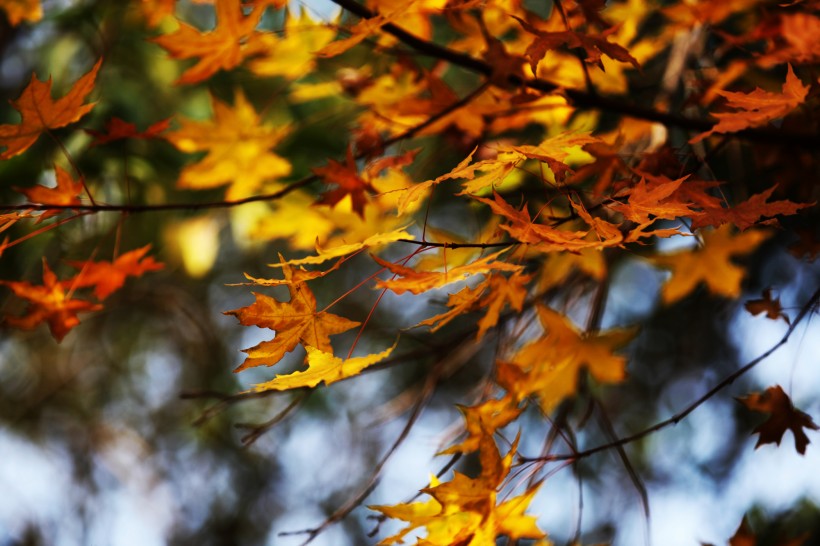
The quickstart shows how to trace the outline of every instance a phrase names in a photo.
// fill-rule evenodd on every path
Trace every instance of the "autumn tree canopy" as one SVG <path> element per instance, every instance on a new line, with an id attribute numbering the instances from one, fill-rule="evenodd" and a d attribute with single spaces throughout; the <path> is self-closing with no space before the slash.
<path id="1" fill-rule="evenodd" d="M 87 529 L 95 529 L 93 503 L 115 484 L 130 484 L 162 509 L 151 525 L 159 543 L 236 544 L 281 543 L 464 545 L 626 543 L 616 506 L 632 506 L 651 530 L 654 487 L 680 477 L 665 457 L 698 434 L 695 414 L 718 416 L 722 432 L 697 453 L 696 475 L 718 484 L 729 479 L 748 449 L 785 451 L 796 466 L 817 446 L 818 393 L 795 378 L 800 360 L 776 369 L 771 384 L 751 377 L 787 348 L 796 356 L 817 350 L 808 326 L 819 305 L 817 208 L 820 149 L 820 3 L 815 1 L 459 0 L 333 0 L 329 6 L 276 0 L 157 0 L 49 2 L 0 0 L 0 85 L 9 102 L 0 107 L 0 317 L 0 408 L 7 439 L 39 452 L 60 451 L 69 470 L 64 490 Z M 820 540 L 816 506 L 795 496 L 790 511 L 723 522 L 724 536 L 691 535 L 736 544 L 797 545 Z M 15 544 L 51 543 L 50 532 L 64 532 L 34 510 L 2 521 Z M 380 480 L 413 445 L 426 455 L 401 471 L 419 481 L 382 487 Z M 551 526 L 547 499 L 569 498 L 567 522 Z M 765 347 L 733 334 L 750 325 L 772 334 Z"/>

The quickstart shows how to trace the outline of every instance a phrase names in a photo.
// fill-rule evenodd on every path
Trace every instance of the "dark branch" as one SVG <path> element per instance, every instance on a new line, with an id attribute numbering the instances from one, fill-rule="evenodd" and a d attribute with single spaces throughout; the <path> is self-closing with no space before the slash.
<path id="1" fill-rule="evenodd" d="M 690 131 L 704 132 L 712 128 L 715 122 L 700 118 L 692 118 L 658 110 L 625 101 L 619 98 L 604 96 L 587 91 L 564 88 L 553 82 L 540 78 L 524 79 L 513 74 L 507 80 L 512 87 L 523 87 L 547 93 L 553 93 L 559 91 L 569 99 L 575 108 L 606 111 L 648 121 L 652 121 Z M 488 63 L 468 55 L 420 38 L 391 23 L 382 26 L 383 31 L 393 36 L 420 54 L 440 59 L 488 77 L 493 74 L 493 67 Z M 787 132 L 769 128 L 755 128 L 734 133 L 732 136 L 746 140 L 806 148 L 820 148 L 820 134 Z M 342 8 L 362 18 L 369 19 L 377 16 L 374 12 L 353 0 L 331 0 Z"/>

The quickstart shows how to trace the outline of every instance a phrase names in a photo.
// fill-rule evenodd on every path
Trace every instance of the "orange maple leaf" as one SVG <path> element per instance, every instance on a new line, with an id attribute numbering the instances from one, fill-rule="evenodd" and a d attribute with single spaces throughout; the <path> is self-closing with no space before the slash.
<path id="1" fill-rule="evenodd" d="M 450 294 L 447 304 L 449 311 L 421 321 L 418 326 L 425 325 L 432 326 L 431 331 L 436 331 L 456 317 L 477 309 L 485 309 L 485 314 L 478 322 L 477 340 L 481 339 L 488 330 L 497 324 L 502 310 L 507 304 L 517 311 L 521 312 L 527 293 L 526 284 L 532 279 L 532 275 L 524 275 L 518 271 L 511 274 L 509 278 L 499 274 L 493 274 L 475 287 L 466 287 L 454 294 Z"/>
<path id="2" fill-rule="evenodd" d="M 457 406 L 464 416 L 467 438 L 463 441 L 444 450 L 439 454 L 467 453 L 479 450 L 481 438 L 488 434 L 492 434 L 517 419 L 523 410 L 515 402 L 511 396 L 508 394 L 500 399 L 491 399 L 472 407 Z"/>
<path id="3" fill-rule="evenodd" d="M 518 17 L 513 16 L 521 25 L 524 29 L 535 37 L 527 49 L 525 55 L 529 59 L 533 73 L 536 73 L 538 65 L 548 51 L 556 49 L 561 46 L 565 46 L 570 49 L 582 48 L 586 53 L 587 57 L 584 61 L 604 69 L 600 58 L 604 55 L 621 62 L 629 63 L 636 68 L 640 68 L 638 61 L 631 55 L 627 49 L 616 43 L 608 41 L 608 36 L 617 30 L 617 28 L 611 28 L 596 36 L 572 31 L 564 31 L 550 32 L 539 29 Z"/>
<path id="4" fill-rule="evenodd" d="M 626 358 L 612 353 L 627 343 L 637 334 L 637 328 L 619 329 L 593 334 L 582 333 L 563 315 L 545 306 L 538 305 L 537 310 L 539 321 L 545 334 L 526 345 L 515 354 L 511 362 L 498 362 L 497 381 L 517 400 L 521 400 L 533 394 L 537 395 L 543 411 L 549 413 L 565 398 L 576 393 L 580 369 L 587 369 L 592 377 L 603 383 L 618 383 L 626 378 Z"/>
<path id="5" fill-rule="evenodd" d="M 70 174 L 59 166 L 55 165 L 56 186 L 53 188 L 46 187 L 42 185 L 38 185 L 32 188 L 15 188 L 15 190 L 25 195 L 30 202 L 38 204 L 63 206 L 81 204 L 78 195 L 83 192 L 84 187 L 82 181 L 75 181 Z M 38 222 L 55 215 L 60 214 L 60 210 L 45 211 L 38 217 Z"/>
<path id="6" fill-rule="evenodd" d="M 473 198 L 489 206 L 495 214 L 507 218 L 511 223 L 499 226 L 520 242 L 535 245 L 542 251 L 559 250 L 566 250 L 575 251 L 598 244 L 584 240 L 588 231 L 570 231 L 562 230 L 543 224 L 535 222 L 531 217 L 526 204 L 519 210 L 514 208 L 501 197 L 499 193 L 494 192 L 494 200 L 474 196 Z"/>
<path id="7" fill-rule="evenodd" d="M 81 270 L 74 278 L 63 281 L 64 286 L 77 287 L 94 287 L 94 294 L 100 300 L 106 299 L 109 295 L 123 286 L 127 276 L 141 276 L 147 272 L 160 270 L 164 268 L 163 264 L 156 261 L 151 256 L 145 257 L 146 253 L 150 250 L 151 244 L 146 246 L 127 252 L 121 255 L 112 262 L 106 261 L 95 262 L 91 261 L 69 261 L 69 265 Z"/>
<path id="8" fill-rule="evenodd" d="M 4 1 L 0 2 L 0 9 L 5 11 L 9 22 L 12 26 L 16 26 L 23 21 L 36 22 L 42 18 L 43 14 L 41 5 L 39 0 L 13 0 L 9 1 Z"/>
<path id="9" fill-rule="evenodd" d="M 314 168 L 313 172 L 324 179 L 328 183 L 338 185 L 336 189 L 326 192 L 316 204 L 323 204 L 333 206 L 349 195 L 351 199 L 353 211 L 364 220 L 364 207 L 367 202 L 365 192 L 376 193 L 375 188 L 366 180 L 359 175 L 351 147 L 348 147 L 345 164 L 330 159 L 327 166 Z"/>
<path id="10" fill-rule="evenodd" d="M 390 289 L 398 295 L 408 291 L 414 294 L 418 294 L 456 282 L 463 280 L 470 276 L 477 274 L 484 274 L 494 271 L 522 271 L 523 266 L 495 260 L 506 250 L 503 250 L 486 256 L 471 263 L 451 268 L 444 271 L 417 271 L 413 268 L 389 262 L 374 255 L 370 255 L 378 264 L 401 277 L 387 280 L 377 280 L 377 286 Z"/>
<path id="11" fill-rule="evenodd" d="M 675 194 L 680 186 L 685 181 L 686 177 L 676 180 L 668 180 L 658 177 L 653 177 L 647 184 L 647 179 L 643 177 L 637 184 L 617 196 L 629 194 L 628 203 L 614 203 L 609 207 L 621 213 L 628 219 L 637 223 L 644 223 L 650 221 L 650 215 L 662 219 L 672 219 L 683 216 L 691 216 L 694 212 L 691 207 L 691 203 L 683 202 Z"/>
<path id="12" fill-rule="evenodd" d="M 140 139 L 146 139 L 155 138 L 169 127 L 171 118 L 164 119 L 149 126 L 146 130 L 141 132 L 137 131 L 136 125 L 125 121 L 116 117 L 112 117 L 106 122 L 105 131 L 97 131 L 85 128 L 85 132 L 94 137 L 93 145 L 95 146 L 118 140 L 131 138 Z"/>
<path id="13" fill-rule="evenodd" d="M 28 312 L 22 316 L 6 316 L 4 322 L 13 327 L 29 330 L 44 322 L 48 323 L 52 335 L 59 343 L 69 331 L 80 323 L 77 313 L 95 311 L 102 309 L 102 305 L 83 300 L 73 299 L 65 291 L 61 283 L 43 258 L 43 285 L 36 285 L 23 281 L 0 281 L 0 283 L 9 287 L 16 295 L 29 301 Z"/>
<path id="14" fill-rule="evenodd" d="M 18 99 L 11 101 L 12 106 L 21 113 L 22 119 L 20 125 L 6 124 L 0 125 L 0 145 L 6 148 L 0 155 L 0 159 L 8 159 L 22 153 L 35 143 L 43 132 L 62 127 L 79 120 L 94 107 L 95 103 L 84 104 L 85 99 L 93 89 L 96 76 L 103 60 L 99 59 L 91 70 L 79 79 L 65 96 L 55 101 L 51 96 L 52 81 L 50 77 L 46 82 L 39 81 L 33 73 L 30 82 Z"/>
<path id="15" fill-rule="evenodd" d="M 736 110 L 736 112 L 711 114 L 718 119 L 718 123 L 709 130 L 693 138 L 689 142 L 694 144 L 715 133 L 733 133 L 749 128 L 761 126 L 772 120 L 783 117 L 804 102 L 809 90 L 809 86 L 804 86 L 794 73 L 790 64 L 784 85 L 781 93 L 774 93 L 765 91 L 759 88 L 750 93 L 746 93 L 719 91 L 717 93 L 727 99 L 727 105 Z"/>
<path id="16" fill-rule="evenodd" d="M 326 45 L 314 54 L 318 57 L 323 57 L 328 58 L 337 56 L 345 52 L 379 31 L 383 26 L 400 19 L 410 9 L 411 3 L 399 4 L 397 8 L 389 9 L 383 13 L 379 13 L 372 17 L 361 19 L 355 24 L 345 29 L 348 36 L 342 39 L 334 41 Z"/>
<path id="17" fill-rule="evenodd" d="M 755 194 L 745 201 L 729 208 L 719 207 L 704 207 L 702 213 L 692 216 L 692 230 L 707 226 L 718 226 L 725 223 L 732 223 L 742 231 L 746 230 L 759 222 L 761 218 L 771 218 L 778 215 L 792 215 L 802 208 L 813 206 L 817 203 L 796 203 L 786 200 L 767 202 L 777 186 L 776 185 L 758 194 Z M 777 223 L 774 218 L 765 222 L 766 224 Z"/>
<path id="18" fill-rule="evenodd" d="M 224 312 L 235 317 L 245 326 L 253 325 L 274 330 L 276 334 L 273 340 L 262 342 L 251 348 L 243 350 L 249 357 L 234 371 L 238 372 L 250 367 L 265 365 L 270 366 L 274 365 L 299 344 L 312 347 L 325 352 L 332 352 L 329 336 L 344 332 L 360 324 L 332 313 L 315 310 L 317 303 L 314 295 L 304 282 L 291 282 L 288 286 L 290 302 L 282 302 L 259 293 L 254 293 L 256 301 L 249 306 Z M 282 268 L 286 281 L 293 281 L 302 269 L 293 270 L 289 265 L 283 263 Z"/>
<path id="19" fill-rule="evenodd" d="M 762 393 L 753 393 L 737 400 L 752 411 L 769 413 L 770 417 L 763 423 L 754 429 L 753 433 L 760 433 L 756 448 L 767 443 L 774 443 L 779 445 L 786 430 L 791 430 L 794 436 L 796 450 L 802 455 L 810 442 L 803 429 L 820 430 L 809 415 L 795 408 L 790 399 L 778 384 L 767 389 Z"/>
<path id="20" fill-rule="evenodd" d="M 175 32 L 157 37 L 152 40 L 165 49 L 173 58 L 180 59 L 199 58 L 196 64 L 185 71 L 175 83 L 179 84 L 191 84 L 201 82 L 213 75 L 221 69 L 229 70 L 238 66 L 248 54 L 247 43 L 254 31 L 264 11 L 264 7 L 254 9 L 248 16 L 243 15 L 241 3 L 236 0 L 216 0 L 216 26 L 212 31 L 202 32 L 192 26 L 180 21 L 180 28 Z"/>
<path id="21" fill-rule="evenodd" d="M 703 248 L 682 251 L 655 256 L 650 260 L 657 265 L 672 271 L 672 276 L 664 285 L 661 293 L 663 302 L 669 304 L 677 301 L 689 294 L 703 281 L 711 292 L 729 298 L 737 298 L 740 294 L 740 286 L 746 270 L 731 262 L 731 257 L 752 253 L 770 234 L 759 230 L 732 235 L 731 227 L 727 224 L 713 231 L 702 232 Z"/>

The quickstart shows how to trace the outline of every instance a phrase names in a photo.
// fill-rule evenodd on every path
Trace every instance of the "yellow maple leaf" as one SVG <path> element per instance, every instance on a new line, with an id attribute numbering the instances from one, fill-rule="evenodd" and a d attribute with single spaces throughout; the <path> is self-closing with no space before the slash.
<path id="1" fill-rule="evenodd" d="M 274 365 L 299 344 L 328 352 L 332 351 L 329 336 L 344 332 L 360 324 L 329 312 L 317 311 L 316 307 L 317 303 L 314 295 L 305 282 L 291 282 L 288 286 L 290 302 L 282 302 L 259 293 L 254 293 L 256 299 L 254 303 L 242 308 L 224 312 L 235 317 L 245 326 L 253 325 L 273 330 L 277 333 L 272 340 L 262 342 L 251 348 L 244 350 L 249 356 L 235 371 L 241 371 L 247 368 L 264 365 L 269 366 Z M 291 267 L 284 263 L 282 269 L 286 280 L 292 281 L 295 274 Z"/>
<path id="2" fill-rule="evenodd" d="M 614 350 L 628 343 L 637 333 L 637 328 L 616 329 L 601 333 L 590 334 L 581 333 L 566 317 L 547 307 L 538 304 L 536 312 L 545 334 L 521 348 L 509 362 L 499 362 L 497 376 L 498 382 L 519 401 L 535 393 L 544 412 L 548 413 L 564 399 L 576 393 L 579 373 L 582 369 L 587 369 L 592 377 L 603 383 L 618 383 L 626 378 L 626 357 L 613 354 Z"/>
<path id="3" fill-rule="evenodd" d="M 263 240 L 283 239 L 291 249 L 312 251 L 319 245 L 323 245 L 337 228 L 336 215 L 336 210 L 310 206 L 315 201 L 315 197 L 301 191 L 294 191 L 287 194 L 282 198 L 251 211 L 256 217 L 252 222 L 248 234 L 252 239 Z M 243 213 L 247 214 L 245 210 L 247 206 L 242 208 Z"/>
<path id="4" fill-rule="evenodd" d="M 508 475 L 517 446 L 517 439 L 508 453 L 502 458 L 490 431 L 483 430 L 479 438 L 479 460 L 481 464 L 481 474 L 473 479 L 456 471 L 451 481 L 440 483 L 433 477 L 430 486 L 421 491 L 433 497 L 428 501 L 387 506 L 379 505 L 368 507 L 389 517 L 407 522 L 408 526 L 396 534 L 381 541 L 378 546 L 385 546 L 403 542 L 403 537 L 411 531 L 423 527 L 427 534 L 418 540 L 417 545 L 434 546 L 451 546 L 457 544 L 468 546 L 494 546 L 501 535 L 513 540 L 524 539 L 542 539 L 546 535 L 537 527 L 535 517 L 524 514 L 540 484 L 536 485 L 520 495 L 498 503 L 497 494 Z"/>
<path id="5" fill-rule="evenodd" d="M 370 255 L 376 262 L 400 277 L 394 279 L 377 281 L 377 286 L 390 289 L 398 295 L 408 291 L 414 294 L 418 294 L 456 282 L 463 280 L 470 276 L 477 274 L 484 274 L 494 271 L 522 271 L 523 266 L 496 260 L 506 249 L 489 255 L 470 263 L 441 271 L 418 271 L 409 267 L 385 261 L 377 256 Z"/>
<path id="6" fill-rule="evenodd" d="M 343 244 L 327 248 L 323 248 L 316 246 L 317 255 L 298 259 L 289 260 L 285 263 L 293 265 L 320 264 L 331 259 L 346 256 L 362 250 L 368 248 L 376 247 L 394 242 L 403 239 L 408 239 L 412 240 L 413 236 L 403 228 L 385 233 L 378 233 L 365 239 L 366 240 L 357 243 Z M 281 267 L 284 262 L 277 264 L 268 264 L 272 267 Z"/>
<path id="7" fill-rule="evenodd" d="M 715 230 L 702 232 L 703 247 L 656 256 L 651 259 L 654 264 L 672 271 L 672 276 L 664 285 L 661 292 L 662 300 L 666 304 L 674 303 L 692 292 L 701 282 L 705 283 L 710 292 L 729 298 L 735 298 L 739 296 L 745 269 L 731 262 L 731 258 L 753 252 L 759 244 L 769 237 L 768 231 L 751 230 L 733 236 L 731 226 L 726 224 Z"/>
<path id="8" fill-rule="evenodd" d="M 396 345 L 378 353 L 365 356 L 345 359 L 338 358 L 331 353 L 310 346 L 306 346 L 308 370 L 294 372 L 287 375 L 278 375 L 273 379 L 267 382 L 255 385 L 253 389 L 254 392 L 262 392 L 272 390 L 286 390 L 307 387 L 312 388 L 322 382 L 326 385 L 357 375 L 365 369 L 386 359 L 392 352 Z"/>
<path id="9" fill-rule="evenodd" d="M 559 286 L 567 280 L 574 271 L 578 271 L 600 282 L 607 275 L 607 266 L 601 251 L 591 248 L 585 248 L 576 253 L 568 252 L 550 252 L 540 267 L 537 282 L 538 292 L 545 292 Z"/>
<path id="10" fill-rule="evenodd" d="M 27 21 L 31 23 L 39 21 L 43 15 L 42 8 L 39 0 L 4 0 L 0 2 L 0 10 L 5 11 L 9 22 L 12 26 L 16 26 L 23 21 Z"/>
<path id="11" fill-rule="evenodd" d="M 264 11 L 264 7 L 254 9 L 248 16 L 243 15 L 241 3 L 235 0 L 216 0 L 216 27 L 211 31 L 203 32 L 188 24 L 180 21 L 178 31 L 152 39 L 164 49 L 174 58 L 179 59 L 199 58 L 196 64 L 185 71 L 175 83 L 179 84 L 191 84 L 204 81 L 221 69 L 230 70 L 239 65 L 249 53 L 248 42 L 256 27 Z"/>
<path id="12" fill-rule="evenodd" d="M 335 37 L 336 31 L 329 26 L 318 24 L 309 17 L 307 10 L 303 9 L 301 15 L 298 19 L 289 14 L 285 20 L 282 37 L 271 33 L 260 34 L 250 46 L 249 56 L 258 55 L 249 62 L 248 67 L 254 73 L 261 76 L 282 76 L 289 79 L 297 79 L 313 71 L 315 64 L 315 54 Z"/>
<path id="13" fill-rule="evenodd" d="M 5 160 L 22 153 L 35 143 L 41 134 L 47 130 L 63 127 L 80 119 L 94 107 L 95 103 L 84 104 L 86 98 L 93 89 L 95 80 L 103 59 L 99 59 L 91 70 L 79 79 L 65 96 L 54 101 L 51 96 L 52 79 L 42 83 L 33 74 L 30 83 L 16 100 L 11 101 L 11 105 L 20 112 L 22 119 L 20 124 L 0 124 L 0 146 L 7 147 L 0 155 L 0 159 Z"/>
<path id="14" fill-rule="evenodd" d="M 204 158 L 183 170 L 176 184 L 181 188 L 204 189 L 227 185 L 226 198 L 230 200 L 242 198 L 252 194 L 267 181 L 275 180 L 290 174 L 291 166 L 287 160 L 270 151 L 287 135 L 287 129 L 262 123 L 259 116 L 241 90 L 236 90 L 233 108 L 212 96 L 213 120 L 199 121 L 184 119 L 180 120 L 180 128 L 163 136 L 183 152 L 208 152 Z"/>

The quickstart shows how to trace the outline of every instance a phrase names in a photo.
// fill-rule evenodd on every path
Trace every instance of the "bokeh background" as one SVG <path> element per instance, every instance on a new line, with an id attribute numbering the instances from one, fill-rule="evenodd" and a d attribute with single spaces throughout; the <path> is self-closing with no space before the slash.
<path id="1" fill-rule="evenodd" d="M 446 377 L 360 507 L 314 539 L 316 546 L 370 545 L 395 528 L 386 522 L 371 536 L 378 523 L 364 505 L 407 501 L 449 460 L 434 455 L 458 436 L 461 419 L 454 405 L 477 402 L 494 359 L 494 338 L 474 346 L 469 329 L 459 322 L 431 337 L 406 332 L 398 364 L 315 392 L 240 398 L 232 396 L 271 376 L 270 369 L 231 373 L 242 360 L 240 349 L 269 338 L 269 332 L 240 326 L 223 312 L 252 302 L 242 272 L 266 278 L 276 274 L 268 267 L 288 241 L 253 238 L 251 226 L 269 210 L 256 204 L 221 211 L 94 215 L 8 249 L 0 259 L 0 278 L 40 280 L 41 260 L 81 259 L 150 244 L 166 269 L 132 281 L 58 345 L 43 327 L 29 333 L 0 328 L 0 545 L 106 545 L 115 546 L 300 544 L 306 536 L 279 534 L 313 528 L 367 486 L 374 466 L 402 431 L 432 365 L 444 353 L 461 364 Z M 689 546 L 704 542 L 724 545 L 747 513 L 763 546 L 806 532 L 806 544 L 820 544 L 820 438 L 814 431 L 805 457 L 797 454 L 787 433 L 782 445 L 755 448 L 751 431 L 759 421 L 732 398 L 780 383 L 799 408 L 820 419 L 820 325 L 813 317 L 799 326 L 786 346 L 677 425 L 625 447 L 632 469 L 626 468 L 614 451 L 593 456 L 574 466 L 555 466 L 530 509 L 557 545 L 579 534 L 584 544 Z M 657 299 L 665 275 L 637 255 L 624 257 L 615 266 L 601 326 L 642 324 L 640 335 L 628 346 L 630 381 L 601 393 L 619 435 L 637 431 L 682 409 L 722 378 L 780 341 L 788 325 L 746 313 L 741 304 L 772 286 L 792 317 L 818 285 L 820 267 L 786 251 L 795 239 L 783 230 L 743 261 L 749 270 L 742 299 L 732 302 L 701 293 L 673 306 L 662 308 Z M 63 91 L 101 55 L 106 60 L 96 88 L 104 99 L 80 126 L 99 130 L 112 115 L 144 127 L 167 117 L 208 118 L 211 106 L 207 88 L 173 86 L 180 67 L 152 42 L 133 2 L 46 1 L 44 22 L 13 27 L 0 17 L 0 96 L 15 99 L 34 71 L 42 79 L 52 74 L 56 92 Z M 204 201 L 221 198 L 221 192 L 188 192 L 175 189 L 176 176 L 190 158 L 162 140 L 122 141 L 87 151 L 89 136 L 70 128 L 55 132 L 70 152 L 80 152 L 78 165 L 106 202 Z M 281 123 L 302 123 L 280 152 L 292 161 L 295 175 L 306 175 L 320 157 L 343 157 L 354 105 L 343 97 L 314 105 L 289 102 L 278 79 L 262 80 L 240 70 L 210 80 L 213 95 L 230 100 L 237 85 Z M 40 173 L 62 158 L 55 141 L 43 138 L 24 156 L 0 163 L 0 203 L 24 201 L 13 189 L 50 181 Z M 392 342 L 392 331 L 424 318 L 446 299 L 446 291 L 411 300 L 388 295 L 380 304 L 366 340 L 375 350 Z M 418 176 L 461 160 L 461 150 L 423 140 Z M 364 258 L 335 276 L 329 286 L 314 288 L 321 304 L 374 270 Z M 521 454 L 537 455 L 550 426 L 533 413 L 519 448 Z M 580 278 L 553 300 L 583 318 L 590 301 L 567 294 L 581 294 L 590 281 Z M 597 422 L 581 423 L 582 408 L 576 408 L 577 442 L 586 447 L 607 440 Z M 345 316 L 365 316 L 376 295 L 370 288 L 356 292 L 342 306 Z M 179 2 L 178 14 L 207 28 L 213 17 L 210 7 Z M 297 5 L 321 20 L 336 17 L 328 4 L 310 1 Z M 19 310 L 8 289 L 1 288 L 0 308 L 4 314 Z M 0 105 L 0 122 L 15 123 L 13 110 Z M 810 229 L 817 228 L 815 212 L 799 220 Z M 692 245 L 691 238 L 669 240 L 670 247 Z M 282 370 L 298 366 L 298 354 L 281 365 Z M 645 489 L 651 510 L 644 512 L 640 489 Z M 456 467 L 468 472 L 475 461 L 465 460 Z M 27 228 L 15 227 L 8 233 L 20 237 Z M 816 184 L 816 168 L 804 183 Z"/>

